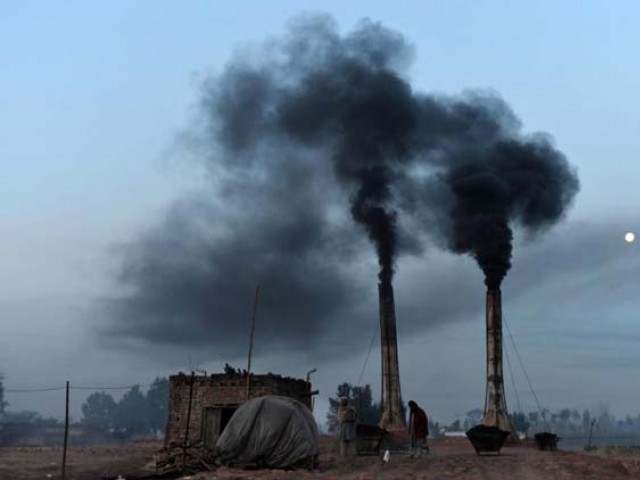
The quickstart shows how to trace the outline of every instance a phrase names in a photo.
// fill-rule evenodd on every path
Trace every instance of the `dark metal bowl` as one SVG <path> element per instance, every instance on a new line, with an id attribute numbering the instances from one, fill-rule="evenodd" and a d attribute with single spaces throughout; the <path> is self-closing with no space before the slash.
<path id="1" fill-rule="evenodd" d="M 537 445 L 540 450 L 554 450 L 557 448 L 557 444 L 560 439 L 557 435 L 549 432 L 541 432 L 534 435 L 534 439 Z"/>
<path id="2" fill-rule="evenodd" d="M 388 432 L 380 428 L 376 425 L 358 424 L 356 426 L 356 448 L 358 455 L 379 455 L 382 448 L 388 439 Z"/>
<path id="3" fill-rule="evenodd" d="M 483 425 L 478 425 L 465 432 L 468 438 L 472 444 L 477 454 L 488 453 L 499 453 L 503 445 L 510 434 L 509 432 L 500 429 L 496 427 L 490 427 Z"/>

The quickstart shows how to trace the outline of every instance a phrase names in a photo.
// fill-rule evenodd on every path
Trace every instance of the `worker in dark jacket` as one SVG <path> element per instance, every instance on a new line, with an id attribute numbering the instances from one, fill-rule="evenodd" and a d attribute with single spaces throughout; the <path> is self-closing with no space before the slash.
<path id="1" fill-rule="evenodd" d="M 410 457 L 412 458 L 416 456 L 420 457 L 424 448 L 428 454 L 429 450 L 427 444 L 427 439 L 429 431 L 428 426 L 428 418 L 424 410 L 418 406 L 414 400 L 407 402 L 410 409 L 409 428 L 410 426 L 411 442 Z"/>

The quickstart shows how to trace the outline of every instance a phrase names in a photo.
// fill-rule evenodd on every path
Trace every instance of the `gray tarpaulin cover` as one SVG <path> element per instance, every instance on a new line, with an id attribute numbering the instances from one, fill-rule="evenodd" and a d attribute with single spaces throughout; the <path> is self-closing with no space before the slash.
<path id="1" fill-rule="evenodd" d="M 308 407 L 293 398 L 275 396 L 266 396 L 252 399 L 240 406 L 233 415 L 216 443 L 216 450 L 219 460 L 224 464 L 277 468 L 286 468 L 311 464 L 318 451 L 318 432 L 314 417 Z"/>

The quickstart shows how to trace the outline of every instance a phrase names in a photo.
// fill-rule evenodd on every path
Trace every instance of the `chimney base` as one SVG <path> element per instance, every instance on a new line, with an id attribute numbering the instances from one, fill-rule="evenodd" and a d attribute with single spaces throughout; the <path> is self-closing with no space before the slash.
<path id="1" fill-rule="evenodd" d="M 406 431 L 406 427 L 404 422 L 395 421 L 390 423 L 388 414 L 383 414 L 383 415 L 379 423 L 380 428 L 389 432 L 397 432 Z"/>
<path id="2" fill-rule="evenodd" d="M 405 429 L 405 419 L 401 407 L 401 400 L 398 359 L 395 308 L 393 288 L 390 283 L 379 283 L 379 292 L 380 323 L 381 339 L 382 381 L 382 413 L 379 427 L 389 431 L 397 431 Z"/>
<path id="3" fill-rule="evenodd" d="M 490 427 L 496 427 L 511 434 L 507 440 L 510 444 L 518 441 L 518 435 L 508 416 L 505 395 L 503 373 L 503 347 L 502 326 L 501 293 L 499 289 L 490 289 L 487 291 L 486 304 L 487 354 L 487 383 L 485 407 L 485 413 L 481 424 Z"/>

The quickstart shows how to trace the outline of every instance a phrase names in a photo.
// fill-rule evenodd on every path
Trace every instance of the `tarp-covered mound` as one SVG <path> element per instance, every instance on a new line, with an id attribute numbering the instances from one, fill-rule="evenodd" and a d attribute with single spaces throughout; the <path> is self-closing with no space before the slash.
<path id="1" fill-rule="evenodd" d="M 312 465 L 318 453 L 318 432 L 314 418 L 310 410 L 302 403 L 291 398 L 276 396 L 264 396 L 247 401 L 236 410 L 216 443 L 216 452 L 220 462 L 227 465 L 264 468 L 292 468 Z"/>

